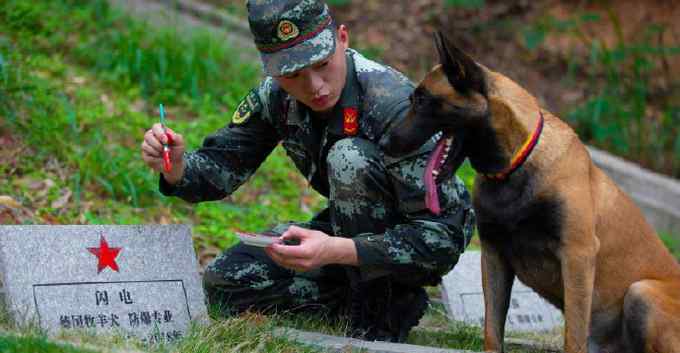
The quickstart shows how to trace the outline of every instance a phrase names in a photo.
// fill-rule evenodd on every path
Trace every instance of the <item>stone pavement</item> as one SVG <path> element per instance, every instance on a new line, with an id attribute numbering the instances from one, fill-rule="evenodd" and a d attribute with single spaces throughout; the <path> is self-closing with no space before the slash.
<path id="1" fill-rule="evenodd" d="M 403 344 L 375 341 L 366 341 L 352 338 L 335 336 L 299 330 L 285 327 L 274 330 L 275 336 L 295 341 L 322 349 L 329 352 L 346 353 L 354 349 L 370 353 L 476 353 L 468 350 L 458 350 L 408 344 Z"/>

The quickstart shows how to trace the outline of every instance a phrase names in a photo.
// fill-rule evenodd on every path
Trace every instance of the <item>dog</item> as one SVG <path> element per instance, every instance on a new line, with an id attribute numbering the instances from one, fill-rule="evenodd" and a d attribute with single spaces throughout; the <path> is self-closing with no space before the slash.
<path id="1" fill-rule="evenodd" d="M 482 273 L 485 308 L 484 345 L 486 351 L 502 352 L 505 322 L 514 278 L 518 278 L 563 312 L 565 317 L 564 348 L 566 353 L 593 352 L 680 352 L 680 267 L 628 196 L 592 162 L 587 150 L 573 130 L 557 117 L 540 107 L 536 99 L 512 80 L 479 64 L 453 45 L 440 33 L 435 33 L 435 43 L 441 62 L 424 77 L 411 96 L 411 106 L 406 116 L 393 126 L 379 144 L 387 155 L 403 155 L 432 139 L 439 139 L 426 168 L 424 180 L 428 192 L 425 202 L 432 212 L 439 213 L 436 181 L 451 177 L 466 157 L 477 173 L 473 196 L 482 250 Z"/>

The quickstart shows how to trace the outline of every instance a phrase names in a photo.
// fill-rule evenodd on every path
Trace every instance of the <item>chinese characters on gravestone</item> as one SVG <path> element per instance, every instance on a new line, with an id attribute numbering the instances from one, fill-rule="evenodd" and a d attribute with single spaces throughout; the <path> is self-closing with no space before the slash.
<path id="1" fill-rule="evenodd" d="M 174 341 L 185 334 L 191 320 L 203 320 L 207 315 L 189 228 L 185 226 L 2 226 L 0 230 L 0 269 L 4 276 L 9 308 L 15 315 L 24 312 L 41 326 L 53 332 L 60 330 L 92 330 L 96 332 L 117 332 L 127 335 L 135 335 L 147 342 Z"/>
<path id="2" fill-rule="evenodd" d="M 444 277 L 442 283 L 442 294 L 449 318 L 455 321 L 462 321 L 469 324 L 483 327 L 484 319 L 484 304 L 481 277 L 481 253 L 476 251 L 468 251 L 461 256 L 458 263 L 453 270 Z M 543 299 L 531 289 L 516 279 L 513 285 L 511 297 L 506 323 L 506 330 L 524 332 L 549 331 L 564 324 L 561 312 Z"/>

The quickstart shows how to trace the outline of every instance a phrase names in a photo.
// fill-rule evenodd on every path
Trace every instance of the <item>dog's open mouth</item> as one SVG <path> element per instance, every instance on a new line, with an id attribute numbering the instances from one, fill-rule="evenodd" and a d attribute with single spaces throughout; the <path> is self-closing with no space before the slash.
<path id="1" fill-rule="evenodd" d="M 438 141 L 429 159 L 425 169 L 424 178 L 426 190 L 426 197 L 425 202 L 428 209 L 435 214 L 439 214 L 441 210 L 439 203 L 437 188 L 437 180 L 442 180 L 453 175 L 462 162 L 464 158 L 462 154 L 462 139 L 450 134 L 443 133 Z"/>

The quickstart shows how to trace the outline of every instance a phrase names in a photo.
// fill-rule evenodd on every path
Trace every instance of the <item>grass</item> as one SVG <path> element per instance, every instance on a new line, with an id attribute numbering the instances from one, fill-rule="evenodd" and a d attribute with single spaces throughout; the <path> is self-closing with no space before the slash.
<path id="1" fill-rule="evenodd" d="M 0 150 L 0 172 L 3 176 L 0 193 L 19 205 L 14 211 L 0 213 L 1 223 L 112 224 L 184 223 L 193 224 L 194 243 L 199 253 L 217 252 L 235 243 L 233 231 L 237 229 L 259 231 L 288 220 L 306 220 L 325 205 L 325 201 L 308 186 L 279 146 L 245 186 L 225 200 L 194 205 L 160 195 L 157 190 L 157 176 L 146 168 L 139 157 L 139 146 L 144 131 L 159 118 L 155 109 L 161 100 L 167 108 L 169 126 L 186 136 L 189 149 L 199 147 L 202 137 L 228 123 L 231 112 L 240 99 L 260 78 L 256 66 L 233 61 L 233 50 L 206 32 L 186 33 L 170 28 L 155 30 L 111 8 L 103 1 L 26 1 L 8 0 L 0 6 L 0 138 L 10 142 Z M 225 351 L 310 352 L 316 351 L 271 335 L 274 327 L 284 325 L 339 334 L 345 332 L 346 322 L 328 322 L 324 319 L 289 315 L 265 316 L 249 314 L 238 317 L 216 319 L 206 326 L 193 328 L 187 336 L 174 345 L 149 347 L 136 340 L 117 337 L 106 338 L 85 333 L 61 334 L 56 337 L 79 346 L 83 343 L 98 347 L 130 347 L 146 352 L 206 352 Z M 13 333 L 0 336 L 0 346 L 19 352 L 84 352 L 88 350 L 55 343 L 41 330 L 14 326 L 9 320 L 0 320 L 0 329 Z"/>
<path id="2" fill-rule="evenodd" d="M 68 331 L 49 338 L 46 333 L 33 327 L 19 327 L 0 321 L 0 327 L 11 330 L 12 334 L 0 335 L 0 347 L 4 344 L 16 345 L 16 352 L 53 352 L 46 349 L 67 353 L 123 351 L 131 350 L 144 353 L 163 353 L 178 352 L 205 353 L 234 351 L 255 352 L 320 352 L 317 348 L 306 346 L 287 339 L 276 333 L 277 328 L 288 327 L 334 335 L 345 335 L 347 330 L 347 322 L 342 320 L 328 320 L 326 316 L 313 314 L 305 315 L 283 313 L 266 315 L 247 313 L 240 316 L 215 319 L 205 326 L 194 325 L 181 340 L 172 344 L 148 345 L 137 339 L 124 337 L 119 335 L 97 336 L 87 332 Z M 481 351 L 483 342 L 480 328 L 454 323 L 447 319 L 441 304 L 432 304 L 421 321 L 421 325 L 412 331 L 407 343 L 435 347 Z M 525 347 L 509 347 L 506 352 L 513 353 L 542 352 L 539 350 L 529 350 Z M 508 337 L 526 338 L 526 335 L 509 332 Z M 533 339 L 541 341 L 533 335 Z M 35 346 L 37 350 L 30 350 Z"/>
<path id="3" fill-rule="evenodd" d="M 175 343 L 163 343 L 152 345 L 146 344 L 135 338 L 127 338 L 121 335 L 95 335 L 91 333 L 74 331 L 64 332 L 49 336 L 43 331 L 32 328 L 20 328 L 14 327 L 11 333 L 0 334 L 0 352 L 23 353 L 78 353 L 101 352 L 122 352 L 131 351 L 145 353 L 163 353 L 188 352 L 195 353 L 232 352 L 264 352 L 293 353 L 298 352 L 307 353 L 320 352 L 317 349 L 274 335 L 274 330 L 282 321 L 273 317 L 256 314 L 245 314 L 240 316 L 211 321 L 209 325 L 194 325 L 184 337 Z"/>
<path id="4" fill-rule="evenodd" d="M 248 184 L 226 200 L 193 206 L 171 198 L 164 198 L 157 191 L 157 176 L 147 170 L 137 155 L 142 133 L 157 119 L 156 105 L 162 101 L 168 109 L 168 125 L 185 135 L 190 149 L 199 146 L 202 137 L 227 123 L 236 103 L 258 79 L 257 67 L 233 61 L 233 50 L 205 32 L 186 33 L 170 28 L 155 30 L 110 8 L 102 1 L 29 1 L 7 0 L 0 8 L 0 136 L 12 136 L 14 143 L 0 152 L 0 173 L 5 177 L 0 186 L 0 195 L 11 195 L 26 212 L 14 216 L 15 223 L 114 224 L 164 223 L 192 223 L 197 250 L 222 249 L 234 243 L 233 229 L 259 231 L 285 220 L 305 220 L 324 206 L 324 200 L 307 186 L 279 147 L 275 150 Z M 269 316 L 247 314 L 242 316 L 218 319 L 203 327 L 194 327 L 186 337 L 174 345 L 148 347 L 135 340 L 96 337 L 88 334 L 60 335 L 63 340 L 97 346 L 130 347 L 147 352 L 206 352 L 227 351 L 312 352 L 316 350 L 273 336 L 273 327 L 288 326 L 334 334 L 344 334 L 347 322 L 329 322 L 326 318 L 284 314 Z M 450 323 L 440 307 L 432 306 L 424 320 L 439 330 L 415 329 L 408 343 L 472 350 L 481 350 L 481 329 Z M 9 322 L 0 322 L 0 327 L 19 334 L 0 336 L 0 351 L 21 352 L 89 352 L 80 348 L 53 344 L 42 331 L 11 326 Z M 474 172 L 466 165 L 459 173 L 470 189 Z M 677 243 L 668 243 L 671 248 L 677 256 Z M 20 153 L 18 159 L 10 151 Z"/>
<path id="5" fill-rule="evenodd" d="M 16 214 L 8 223 L 121 224 L 159 223 L 193 223 L 194 241 L 200 255 L 207 250 L 218 251 L 234 243 L 233 229 L 258 231 L 287 220 L 305 220 L 324 206 L 324 201 L 308 187 L 279 147 L 250 181 L 232 196 L 222 201 L 190 205 L 178 200 L 162 197 L 157 191 L 157 176 L 147 170 L 137 155 L 142 133 L 157 119 L 156 105 L 161 101 L 167 106 L 169 126 L 185 135 L 190 149 L 198 147 L 203 136 L 226 124 L 236 103 L 259 78 L 256 67 L 233 61 L 233 49 L 206 33 L 181 33 L 176 29 L 163 28 L 154 30 L 110 8 L 103 1 L 26 1 L 8 0 L 0 6 L 0 137 L 11 136 L 13 143 L 0 151 L 1 195 L 10 195 L 25 212 Z M 242 316 L 216 319 L 206 326 L 192 328 L 189 334 L 174 345 L 148 347 L 133 339 L 96 337 L 85 333 L 59 336 L 62 340 L 96 346 L 129 347 L 150 353 L 238 351 L 311 352 L 316 350 L 273 336 L 274 327 L 285 326 L 342 335 L 346 330 L 346 321 L 329 322 L 327 318 L 283 314 L 268 316 L 247 314 Z M 481 350 L 481 329 L 452 323 L 445 317 L 442 308 L 434 305 L 423 320 L 436 330 L 417 328 L 410 337 L 408 343 L 472 350 Z M 0 321 L 0 328 L 16 333 L 0 336 L 0 347 L 22 352 L 87 352 L 83 349 L 53 343 L 43 332 Z M 470 189 L 475 174 L 467 164 L 458 172 Z"/>
<path id="6" fill-rule="evenodd" d="M 197 247 L 225 247 L 235 242 L 232 229 L 257 231 L 290 219 L 306 220 L 325 203 L 298 174 L 281 149 L 277 148 L 247 185 L 224 201 L 206 203 L 193 207 L 180 200 L 162 197 L 157 190 L 157 177 L 139 159 L 139 146 L 143 132 L 159 119 L 155 108 L 161 99 L 167 107 L 169 126 L 186 136 L 189 150 L 198 147 L 203 137 L 228 123 L 231 112 L 242 96 L 259 80 L 257 66 L 233 62 L 231 49 L 206 33 L 180 35 L 176 29 L 141 30 L 145 25 L 129 18 L 97 1 L 86 4 L 73 1 L 35 2 L 9 1 L 0 7 L 0 49 L 2 59 L 0 95 L 0 133 L 16 137 L 23 151 L 21 161 L 8 159 L 0 168 L 8 183 L 0 183 L 0 194 L 10 195 L 26 208 L 34 211 L 34 218 L 22 220 L 29 223 L 104 223 L 125 224 L 148 223 L 193 223 Z M 50 207 L 64 195 L 69 195 L 68 202 L 60 207 Z M 213 76 L 224 84 L 204 82 L 203 76 Z M 144 60 L 137 62 L 130 59 L 130 52 L 138 53 Z M 163 62 L 172 62 L 174 69 L 163 69 Z M 43 12 L 50 12 L 52 16 L 39 16 Z M 59 28 L 52 22 L 65 24 Z"/>
<path id="7" fill-rule="evenodd" d="M 444 0 L 444 4 L 447 6 L 454 7 L 458 7 L 471 9 L 475 9 L 484 7 L 486 2 L 483 0 Z"/>
<path id="8" fill-rule="evenodd" d="M 92 353 L 96 351 L 81 349 L 71 345 L 59 345 L 48 341 L 46 337 L 28 336 L 0 335 L 0 352 L 9 353 Z"/>
<path id="9" fill-rule="evenodd" d="M 660 232 L 659 235 L 662 241 L 666 246 L 674 257 L 680 261 L 680 236 L 664 232 Z"/>

